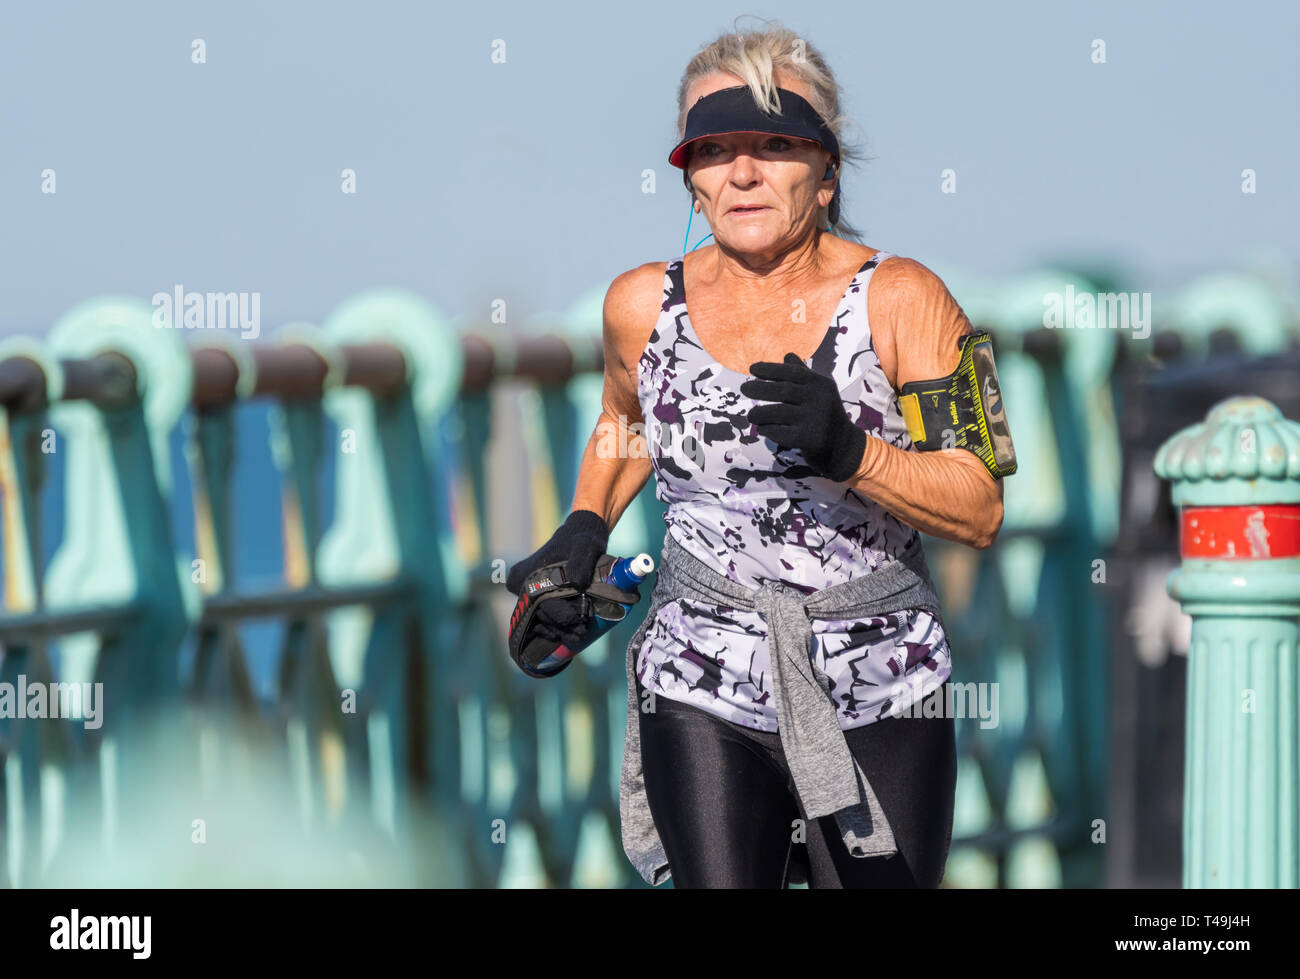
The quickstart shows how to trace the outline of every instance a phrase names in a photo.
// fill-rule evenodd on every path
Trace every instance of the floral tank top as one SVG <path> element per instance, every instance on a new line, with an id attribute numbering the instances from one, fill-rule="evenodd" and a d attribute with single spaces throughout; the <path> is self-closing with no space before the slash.
<path id="1" fill-rule="evenodd" d="M 848 485 L 809 475 L 799 450 L 785 450 L 752 431 L 745 414 L 760 403 L 741 394 L 738 387 L 752 376 L 724 367 L 705 352 L 687 314 L 682 255 L 667 264 L 661 313 L 638 364 L 638 395 L 659 498 L 667 504 L 666 528 L 683 547 L 724 576 L 756 590 L 766 581 L 779 581 L 806 594 L 866 574 L 904 552 L 918 532 Z M 638 653 L 634 668 L 644 688 L 753 729 L 777 732 L 766 631 L 762 614 L 683 598 L 663 604 Z M 902 609 L 887 615 L 844 620 L 812 619 L 812 663 L 827 679 L 842 730 L 867 724 L 885 716 L 906 685 L 905 705 L 941 685 L 950 675 L 949 649 L 940 621 L 924 610 Z M 890 255 L 880 251 L 863 264 L 848 287 L 817 350 L 805 364 L 836 381 L 848 416 L 869 435 L 904 450 L 913 450 L 896 396 L 875 354 L 867 314 L 868 283 L 875 268 Z"/>

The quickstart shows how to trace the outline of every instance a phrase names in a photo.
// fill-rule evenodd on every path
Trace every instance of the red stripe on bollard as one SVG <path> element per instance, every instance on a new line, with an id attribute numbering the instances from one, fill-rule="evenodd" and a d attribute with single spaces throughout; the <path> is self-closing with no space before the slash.
<path id="1" fill-rule="evenodd" d="M 1180 528 L 1180 553 L 1183 558 L 1235 559 L 1274 559 L 1300 557 L 1300 505 L 1277 504 L 1271 505 L 1220 507 L 1183 507 Z"/>

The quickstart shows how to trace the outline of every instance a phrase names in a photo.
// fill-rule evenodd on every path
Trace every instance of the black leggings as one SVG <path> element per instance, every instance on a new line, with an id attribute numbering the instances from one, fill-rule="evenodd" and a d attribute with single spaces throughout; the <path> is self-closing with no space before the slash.
<path id="1" fill-rule="evenodd" d="M 794 820 L 804 818 L 777 734 L 752 730 L 659 694 L 653 712 L 638 711 L 644 779 L 650 808 L 676 888 L 779 888 L 787 886 L 790 859 L 806 859 L 809 888 L 939 887 L 951 842 L 956 772 L 955 730 L 952 717 L 891 717 L 843 732 L 883 809 L 900 852 L 890 857 L 852 857 L 845 848 L 833 815 L 806 821 L 806 856 L 796 849 Z M 946 684 L 926 697 L 943 697 Z M 644 703 L 638 678 L 638 703 Z"/>

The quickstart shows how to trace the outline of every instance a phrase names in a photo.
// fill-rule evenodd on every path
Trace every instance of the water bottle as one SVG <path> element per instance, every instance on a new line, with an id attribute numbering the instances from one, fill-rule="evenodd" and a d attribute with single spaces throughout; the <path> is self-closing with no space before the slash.
<path id="1" fill-rule="evenodd" d="M 586 633 L 580 643 L 573 647 L 562 644 L 532 669 L 540 675 L 548 675 L 563 667 L 569 660 L 623 619 L 609 619 L 593 614 Z M 654 569 L 654 562 L 650 555 L 642 553 L 634 557 L 619 559 L 612 564 L 609 573 L 603 577 L 604 581 L 626 591 L 635 590 Z M 630 604 L 623 607 L 630 610 Z"/>

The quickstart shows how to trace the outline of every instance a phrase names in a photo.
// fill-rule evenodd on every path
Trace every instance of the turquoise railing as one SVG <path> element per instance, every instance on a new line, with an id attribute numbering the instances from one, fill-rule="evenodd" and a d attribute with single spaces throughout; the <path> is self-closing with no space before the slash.
<path id="1" fill-rule="evenodd" d="M 0 341 L 5 610 L 0 619 L 4 682 L 103 684 L 102 721 L 0 718 L 0 878 L 12 887 L 51 884 L 371 883 L 404 885 L 639 886 L 618 842 L 618 782 L 625 704 L 623 657 L 635 620 L 611 632 L 553 684 L 527 679 L 508 662 L 502 634 L 514 598 L 504 590 L 505 568 L 543 542 L 567 512 L 582 451 L 599 410 L 602 285 L 565 310 L 497 340 L 463 334 L 420 297 L 386 291 L 347 301 L 318 327 L 293 323 L 260 344 L 213 342 L 215 334 L 155 328 L 150 306 L 134 299 L 96 300 L 73 309 L 43 337 Z M 1043 294 L 1099 285 L 1065 272 L 1044 271 L 992 287 L 949 280 L 974 322 L 992 331 L 1021 468 L 1005 484 L 1006 519 L 997 545 L 982 553 L 927 537 L 954 652 L 954 682 L 995 685 L 999 723 L 960 718 L 958 797 L 949 886 L 1090 886 L 1102 882 L 1108 744 L 1105 561 L 1117 525 L 1119 468 L 1115 374 L 1134 341 L 1105 330 L 1044 330 Z M 251 519 L 279 498 L 282 566 L 274 580 L 251 580 L 237 565 Z M 612 532 L 612 553 L 659 552 L 663 510 L 649 483 Z M 176 472 L 189 484 L 193 539 L 176 535 Z M 51 557 L 42 539 L 44 504 L 60 506 L 63 532 Z M 279 475 L 250 486 L 239 478 L 265 456 Z M 1178 310 L 1194 323 L 1222 320 L 1203 299 Z M 44 483 L 51 467 L 61 473 L 61 500 Z M 1244 315 L 1272 316 L 1262 299 Z M 269 647 L 273 678 L 260 683 Z"/>

